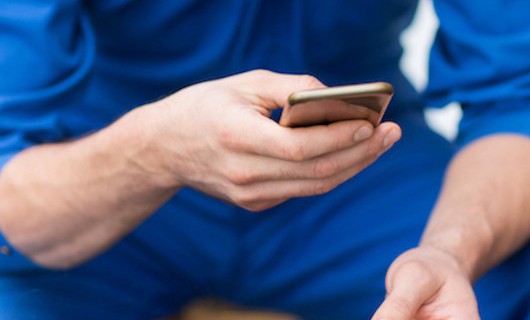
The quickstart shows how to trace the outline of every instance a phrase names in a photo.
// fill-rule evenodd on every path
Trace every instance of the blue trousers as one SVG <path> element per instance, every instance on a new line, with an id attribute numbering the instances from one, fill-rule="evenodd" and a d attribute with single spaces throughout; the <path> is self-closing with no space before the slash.
<path id="1" fill-rule="evenodd" d="M 0 275 L 0 319 L 152 319 L 175 312 L 194 298 L 212 296 L 256 308 L 277 309 L 296 314 L 306 319 L 368 319 L 385 297 L 384 278 L 390 263 L 402 252 L 417 245 L 440 188 L 444 171 L 454 152 L 452 145 L 429 130 L 420 115 L 412 115 L 397 121 L 403 126 L 403 139 L 388 153 L 366 170 L 326 195 L 291 200 L 275 208 L 259 213 L 251 213 L 189 189 L 182 190 L 158 212 L 120 242 L 88 263 L 68 271 L 54 271 L 39 269 Z M 530 251 L 528 246 L 481 279 L 475 286 L 483 319 L 530 319 Z"/>

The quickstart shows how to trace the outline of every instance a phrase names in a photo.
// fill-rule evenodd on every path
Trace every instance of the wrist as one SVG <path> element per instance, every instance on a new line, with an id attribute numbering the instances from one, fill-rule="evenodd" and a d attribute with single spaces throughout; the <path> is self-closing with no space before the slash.
<path id="1" fill-rule="evenodd" d="M 119 150 L 120 160 L 123 164 L 128 172 L 138 177 L 137 180 L 144 184 L 167 190 L 178 190 L 182 185 L 178 177 L 173 171 L 170 166 L 169 156 L 165 150 L 163 144 L 162 136 L 160 132 L 161 121 L 157 112 L 150 107 L 144 106 L 132 110 L 108 128 L 107 134 L 114 135 L 113 140 L 118 143 L 113 147 Z"/>
<path id="2" fill-rule="evenodd" d="M 436 230 L 433 228 L 428 228 L 423 237 L 420 246 L 441 252 L 453 258 L 456 263 L 465 273 L 467 278 L 474 282 L 486 271 L 484 261 L 492 250 L 493 239 L 486 222 L 476 224 L 472 227 L 467 225 L 453 226 Z"/>
<path id="3" fill-rule="evenodd" d="M 435 244 L 427 243 L 419 246 L 420 249 L 428 251 L 431 255 L 436 257 L 437 264 L 441 264 L 446 267 L 450 267 L 454 271 L 460 274 L 465 278 L 469 280 L 471 284 L 474 280 L 473 271 L 471 266 L 468 261 L 459 256 L 449 251 L 445 248 Z"/>
<path id="4" fill-rule="evenodd" d="M 438 282 L 443 283 L 443 279 L 456 276 L 460 277 L 470 283 L 472 283 L 472 281 L 468 275 L 467 271 L 459 259 L 443 250 L 433 246 L 427 245 L 422 245 L 407 251 L 398 257 L 393 263 L 389 271 L 391 277 L 403 267 L 406 265 L 412 265 L 420 271 L 430 273 Z"/>

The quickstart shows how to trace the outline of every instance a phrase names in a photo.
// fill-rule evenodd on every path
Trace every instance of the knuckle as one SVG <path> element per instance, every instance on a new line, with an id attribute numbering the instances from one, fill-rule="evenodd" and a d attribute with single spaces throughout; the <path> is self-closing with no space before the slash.
<path id="1" fill-rule="evenodd" d="M 338 151 L 343 150 L 352 146 L 354 140 L 350 138 L 353 136 L 347 132 L 336 132 L 338 133 L 334 134 L 331 140 L 331 147 L 332 145 L 331 151 Z"/>
<path id="2" fill-rule="evenodd" d="M 259 206 L 261 202 L 265 202 L 264 196 L 260 194 L 253 191 L 249 191 L 244 188 L 240 187 L 234 187 L 229 197 L 229 200 L 236 205 L 250 211 L 256 211 L 262 207 Z"/>
<path id="3" fill-rule="evenodd" d="M 315 177 L 322 178 L 329 177 L 334 175 L 339 172 L 339 167 L 338 163 L 332 160 L 328 159 L 320 159 L 322 160 L 315 161 L 313 168 L 313 174 Z"/>
<path id="4" fill-rule="evenodd" d="M 256 69 L 249 72 L 251 75 L 257 78 L 262 78 L 269 77 L 273 72 L 269 70 L 260 68 L 261 69 Z"/>
<path id="5" fill-rule="evenodd" d="M 272 205 L 267 202 L 254 202 L 252 203 L 247 203 L 242 205 L 243 208 L 249 211 L 256 212 L 262 211 L 268 209 L 272 207 Z"/>
<path id="6" fill-rule="evenodd" d="M 242 185 L 246 185 L 250 184 L 256 180 L 256 178 L 254 174 L 248 170 L 240 168 L 230 168 L 226 170 L 226 174 L 225 175 L 227 180 L 233 184 L 238 186 Z"/>
<path id="7" fill-rule="evenodd" d="M 364 156 L 360 158 L 355 166 L 358 170 L 362 170 L 366 168 L 372 164 L 378 159 L 379 155 L 379 154 L 376 148 L 371 144 L 367 144 L 365 151 Z"/>
<path id="8" fill-rule="evenodd" d="M 372 143 L 367 144 L 366 154 L 366 158 L 369 163 L 373 162 L 374 161 L 379 157 L 380 148 L 377 140 L 373 141 L 370 142 Z"/>
<path id="9" fill-rule="evenodd" d="M 362 170 L 368 167 L 374 163 L 377 158 L 372 156 L 368 156 L 360 161 L 356 167 L 358 170 Z"/>
<path id="10" fill-rule="evenodd" d="M 302 161 L 306 159 L 306 153 L 304 148 L 301 144 L 284 142 L 280 144 L 279 149 L 280 147 L 280 152 L 283 158 L 292 161 Z"/>
<path id="11" fill-rule="evenodd" d="M 414 314 L 415 309 L 414 311 L 412 304 L 406 299 L 400 296 L 393 296 L 388 302 L 389 306 L 393 313 L 407 318 L 412 317 Z"/>
<path id="12" fill-rule="evenodd" d="M 306 159 L 307 158 L 306 153 L 303 147 L 299 145 L 294 145 L 290 150 L 289 154 L 289 158 L 292 160 L 297 161 L 302 161 Z"/>
<path id="13" fill-rule="evenodd" d="M 327 193 L 333 189 L 335 185 L 329 180 L 325 179 L 322 179 L 315 183 L 314 187 L 313 194 L 318 195 L 326 194 Z"/>
<path id="14" fill-rule="evenodd" d="M 239 139 L 237 135 L 230 129 L 226 128 L 220 128 L 218 132 L 218 139 L 220 144 L 225 147 L 233 149 L 234 148 L 238 148 L 240 143 L 239 144 Z"/>
<path id="15" fill-rule="evenodd" d="M 248 195 L 247 196 L 243 191 L 237 189 L 233 191 L 229 197 L 230 201 L 235 204 L 241 207 L 245 207 L 252 202 Z"/>
<path id="16" fill-rule="evenodd" d="M 322 83 L 315 77 L 311 75 L 301 75 L 300 78 L 300 83 L 303 87 L 312 88 L 317 88 L 322 87 Z"/>

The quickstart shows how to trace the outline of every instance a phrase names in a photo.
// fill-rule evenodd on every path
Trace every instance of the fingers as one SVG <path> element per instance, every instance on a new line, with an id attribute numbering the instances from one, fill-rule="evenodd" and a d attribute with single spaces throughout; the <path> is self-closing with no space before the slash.
<path id="1" fill-rule="evenodd" d="M 355 120 L 336 122 L 331 124 L 297 128 L 290 128 L 282 127 L 269 119 L 260 116 L 259 123 L 250 122 L 242 124 L 235 129 L 221 134 L 221 142 L 226 147 L 235 151 L 247 152 L 289 161 L 302 161 L 349 148 L 371 137 L 376 130 L 388 146 L 394 144 L 401 136 L 401 130 L 397 124 L 388 122 L 381 124 L 375 131 L 369 122 L 362 120 Z"/>
<path id="2" fill-rule="evenodd" d="M 229 201 L 251 211 L 260 211 L 270 208 L 291 198 L 309 196 L 319 195 L 327 193 L 347 179 L 342 173 L 336 177 L 325 179 L 312 179 L 280 181 L 268 181 L 242 187 L 240 186 L 235 186 L 234 189 L 229 191 Z M 350 177 L 360 171 L 358 168 L 352 168 L 353 173 L 350 173 Z"/>
<path id="3" fill-rule="evenodd" d="M 239 195 L 228 200 L 250 211 L 259 211 L 268 209 L 286 201 L 290 198 L 320 195 L 327 193 L 361 171 L 364 167 L 360 165 L 351 168 L 327 179 L 312 179 L 280 181 L 269 181 L 248 186 L 241 188 L 237 191 L 231 194 Z"/>
<path id="4" fill-rule="evenodd" d="M 410 320 L 414 319 L 419 309 L 433 298 L 442 287 L 443 281 L 436 276 L 432 271 L 420 262 L 412 261 L 401 265 L 393 272 L 389 272 L 389 276 L 387 279 L 387 297 L 372 318 L 372 320 Z"/>
<path id="5" fill-rule="evenodd" d="M 350 148 L 307 160 L 299 161 L 290 161 L 253 155 L 239 158 L 237 162 L 232 161 L 225 166 L 225 179 L 231 183 L 225 186 L 225 191 L 227 195 L 227 200 L 249 210 L 256 211 L 267 209 L 290 198 L 297 197 L 320 195 L 328 192 L 358 173 L 372 163 L 383 153 L 388 150 L 400 135 L 399 127 L 392 123 L 385 123 L 378 127 L 372 137 Z M 388 138 L 389 132 L 397 130 L 398 135 Z"/>
<path id="6" fill-rule="evenodd" d="M 372 136 L 374 129 L 371 124 L 365 121 L 356 120 L 333 123 L 329 125 L 321 125 L 297 128 L 286 128 L 277 126 L 275 131 L 272 132 L 267 144 L 259 146 L 256 145 L 255 152 L 291 161 L 300 161 L 309 159 L 348 148 Z"/>
<path id="7" fill-rule="evenodd" d="M 320 125 L 297 128 L 288 128 L 280 126 L 269 118 L 255 115 L 251 118 L 237 118 L 232 126 L 221 128 L 221 142 L 227 147 L 237 151 L 246 151 L 290 161 L 300 161 L 348 148 L 371 136 L 374 130 L 373 126 L 367 121 L 361 120 L 341 121 L 326 125 Z M 263 70 L 256 70 L 225 79 L 226 83 L 244 93 L 245 104 L 271 109 L 284 104 L 291 93 L 296 91 L 320 88 L 325 86 L 314 77 L 306 75 L 286 75 Z M 384 134 L 393 132 L 393 143 L 400 137 L 400 129 L 396 124 L 388 123 L 380 127 L 380 130 L 389 130 Z M 248 107 L 245 111 L 256 111 Z"/>
<path id="8" fill-rule="evenodd" d="M 390 145 L 385 145 L 385 137 L 389 129 L 385 125 L 377 129 L 373 136 L 349 148 L 326 154 L 319 157 L 301 161 L 291 161 L 259 156 L 254 154 L 249 154 L 228 162 L 224 165 L 226 178 L 236 184 L 246 185 L 262 181 L 279 180 L 306 179 L 324 179 L 332 177 L 348 169 L 356 167 L 359 171 L 376 160 L 379 156 L 391 146 L 393 142 L 386 141 Z"/>
<path id="9" fill-rule="evenodd" d="M 247 97 L 259 100 L 254 102 L 270 110 L 276 109 L 286 103 L 290 94 L 297 91 L 308 90 L 327 87 L 315 77 L 308 75 L 301 75 L 281 74 L 266 70 L 254 70 L 227 78 L 228 82 L 238 89 L 248 93 Z"/>
<path id="10" fill-rule="evenodd" d="M 326 178 L 304 179 L 274 180 L 267 180 L 250 184 L 241 184 L 242 180 L 237 183 L 227 187 L 225 190 L 228 196 L 227 200 L 251 211 L 259 211 L 267 209 L 279 204 L 291 198 L 309 196 L 320 195 L 328 192 L 357 174 L 367 166 L 377 159 L 377 156 L 372 156 L 357 162 L 343 170 L 337 170 L 338 172 Z M 341 157 L 347 158 L 350 153 L 353 157 L 360 150 L 347 150 L 347 152 L 341 152 Z"/>

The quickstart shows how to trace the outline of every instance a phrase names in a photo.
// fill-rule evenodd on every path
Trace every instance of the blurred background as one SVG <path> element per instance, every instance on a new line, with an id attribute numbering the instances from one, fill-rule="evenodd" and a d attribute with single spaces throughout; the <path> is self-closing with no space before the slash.
<path id="1" fill-rule="evenodd" d="M 432 0 L 420 0 L 419 7 L 412 25 L 401 37 L 401 41 L 405 49 L 405 53 L 401 62 L 401 67 L 403 71 L 409 78 L 415 87 L 421 91 L 425 86 L 427 82 L 428 62 L 429 51 L 438 25 L 438 21 L 434 12 Z M 428 108 L 426 112 L 426 117 L 427 121 L 432 128 L 448 139 L 453 139 L 456 135 L 458 122 L 461 116 L 461 112 L 460 107 L 456 104 L 451 104 L 442 109 Z"/>

